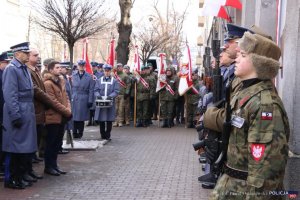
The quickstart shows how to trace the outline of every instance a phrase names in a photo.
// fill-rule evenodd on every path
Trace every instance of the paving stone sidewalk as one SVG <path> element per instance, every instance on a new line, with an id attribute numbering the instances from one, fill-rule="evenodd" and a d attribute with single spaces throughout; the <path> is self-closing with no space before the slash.
<path id="1" fill-rule="evenodd" d="M 191 144 L 197 141 L 196 131 L 193 129 L 186 129 L 181 126 L 169 129 L 169 128 L 164 129 L 153 126 L 149 128 L 141 128 L 125 127 L 113 128 L 112 135 L 112 141 L 95 151 L 73 151 L 65 155 L 59 155 L 59 161 L 60 167 L 68 172 L 68 174 L 55 177 L 44 175 L 44 179 L 35 184 L 31 187 L 24 190 L 19 190 L 5 189 L 0 185 L 0 200 L 34 199 L 41 200 L 111 200 L 145 200 L 194 200 L 203 200 L 207 199 L 211 190 L 202 189 L 197 180 L 198 176 L 202 175 L 197 155 L 193 149 Z M 290 158 L 288 165 L 286 175 L 285 183 L 287 190 L 300 191 L 300 158 Z M 87 127 L 83 139 L 88 140 L 95 140 L 100 138 L 99 127 Z M 34 164 L 34 168 L 41 174 L 43 174 L 43 163 Z"/>

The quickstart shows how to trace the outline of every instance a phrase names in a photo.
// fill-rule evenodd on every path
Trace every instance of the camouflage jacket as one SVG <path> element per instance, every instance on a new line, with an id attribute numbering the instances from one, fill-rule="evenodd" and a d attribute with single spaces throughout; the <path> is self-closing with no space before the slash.
<path id="1" fill-rule="evenodd" d="M 173 75 L 171 78 L 169 78 L 167 77 L 166 81 L 170 86 L 173 90 L 175 94 L 173 96 L 166 88 L 165 86 L 164 88 L 160 90 L 160 100 L 167 101 L 175 101 L 178 97 L 178 91 L 179 81 L 178 77 Z"/>
<path id="2" fill-rule="evenodd" d="M 141 77 L 148 83 L 149 87 L 150 88 L 146 88 L 141 82 L 142 81 L 137 82 L 137 97 L 136 95 L 137 101 L 139 101 L 150 100 L 151 84 L 151 80 L 149 76 L 144 74 L 142 74 Z"/>
<path id="3" fill-rule="evenodd" d="M 121 80 L 125 83 L 126 87 L 123 87 L 120 83 L 120 90 L 119 95 L 121 95 L 130 94 L 131 86 L 131 81 L 130 77 L 125 73 L 123 72 L 119 72 L 117 73 Z"/>
<path id="4" fill-rule="evenodd" d="M 190 89 L 186 92 L 187 98 L 186 97 L 187 104 L 192 104 L 197 105 L 198 101 L 199 101 L 200 95 L 198 92 L 198 94 L 193 91 L 193 89 Z M 193 83 L 194 88 L 199 92 L 200 87 L 199 81 L 198 80 L 194 80 Z"/>
<path id="5" fill-rule="evenodd" d="M 232 168 L 239 170 L 248 172 L 247 184 L 249 189 L 252 187 L 266 191 L 282 189 L 283 180 L 288 154 L 289 125 L 287 115 L 282 102 L 275 90 L 271 81 L 262 81 L 247 88 L 238 91 L 231 101 L 232 117 L 232 127 L 230 135 L 227 156 L 227 165 Z M 239 123 L 234 123 L 235 119 L 239 119 Z M 242 123 L 241 119 L 245 120 Z"/>

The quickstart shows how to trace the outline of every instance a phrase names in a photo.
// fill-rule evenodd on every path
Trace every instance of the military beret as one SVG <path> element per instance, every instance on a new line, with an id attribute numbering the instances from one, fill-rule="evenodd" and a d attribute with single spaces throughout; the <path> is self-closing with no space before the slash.
<path id="1" fill-rule="evenodd" d="M 44 66 L 48 66 L 50 62 L 54 61 L 56 59 L 52 58 L 48 58 L 44 60 L 43 63 Z"/>
<path id="2" fill-rule="evenodd" d="M 123 64 L 121 63 L 117 63 L 116 67 L 123 67 Z"/>
<path id="3" fill-rule="evenodd" d="M 127 65 L 123 65 L 125 66 L 122 68 L 126 69 L 130 69 L 131 68 Z"/>
<path id="4" fill-rule="evenodd" d="M 27 53 L 28 53 L 32 50 L 29 49 L 29 42 L 25 42 L 18 44 L 10 47 L 10 49 L 11 49 L 13 53 L 20 51 Z"/>

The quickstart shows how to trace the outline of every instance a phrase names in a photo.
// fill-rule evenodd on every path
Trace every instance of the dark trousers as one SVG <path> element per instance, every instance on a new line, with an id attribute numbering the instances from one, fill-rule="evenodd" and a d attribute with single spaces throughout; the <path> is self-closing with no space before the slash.
<path id="1" fill-rule="evenodd" d="M 176 101 L 176 119 L 178 122 L 181 118 L 181 120 L 184 119 L 184 105 L 185 101 L 184 100 L 184 96 L 180 96 Z"/>
<path id="2" fill-rule="evenodd" d="M 38 153 L 40 157 L 43 157 L 45 149 L 45 145 L 47 132 L 45 129 L 45 126 L 42 124 L 38 124 L 36 125 L 37 135 L 38 149 Z"/>
<path id="3" fill-rule="evenodd" d="M 44 160 L 45 164 L 45 168 L 57 168 L 57 159 L 58 151 L 60 150 L 61 146 L 61 137 L 63 137 L 64 133 L 64 124 L 48 124 L 47 126 L 46 124 L 47 133 L 46 142 L 45 155 Z"/>
<path id="4" fill-rule="evenodd" d="M 77 133 L 82 134 L 83 134 L 84 128 L 84 121 L 74 121 L 74 128 L 73 133 L 75 134 L 79 134 Z"/>
<path id="5" fill-rule="evenodd" d="M 31 163 L 32 153 L 6 153 L 5 166 L 5 182 L 9 181 L 10 179 L 16 181 L 20 181 L 27 170 L 27 167 L 29 160 Z"/>
<path id="6" fill-rule="evenodd" d="M 4 165 L 5 155 L 3 151 L 2 150 L 2 127 L 0 127 L 0 172 L 4 171 Z"/>
<path id="7" fill-rule="evenodd" d="M 94 120 L 95 110 L 90 110 L 89 113 L 89 122 L 87 122 L 91 125 L 94 125 Z"/>
<path id="8" fill-rule="evenodd" d="M 107 122 L 100 121 L 100 129 L 101 139 L 106 139 L 106 140 L 110 139 L 111 135 L 112 126 L 112 122 L 110 121 L 105 121 Z"/>

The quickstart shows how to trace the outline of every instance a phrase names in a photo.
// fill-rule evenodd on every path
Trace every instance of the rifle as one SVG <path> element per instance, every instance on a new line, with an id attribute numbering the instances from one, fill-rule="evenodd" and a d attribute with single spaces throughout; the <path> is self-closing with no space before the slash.
<path id="1" fill-rule="evenodd" d="M 225 90 L 225 99 L 226 103 L 225 107 L 226 109 L 226 113 L 225 120 L 223 124 L 223 130 L 221 138 L 221 143 L 220 141 L 221 147 L 221 152 L 218 158 L 214 164 L 213 165 L 213 171 L 218 172 L 221 170 L 223 165 L 227 158 L 227 152 L 229 140 L 231 129 L 231 114 L 230 99 L 231 85 L 228 78 L 228 80 Z"/>

